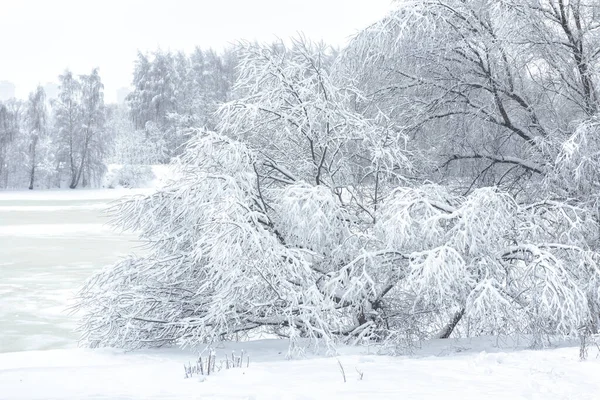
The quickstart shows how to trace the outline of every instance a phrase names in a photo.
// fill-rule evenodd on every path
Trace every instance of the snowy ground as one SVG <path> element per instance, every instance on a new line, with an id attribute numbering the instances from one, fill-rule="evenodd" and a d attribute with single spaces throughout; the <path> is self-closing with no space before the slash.
<path id="1" fill-rule="evenodd" d="M 600 362 L 595 357 L 597 351 L 591 351 L 591 361 L 578 362 L 577 349 L 572 347 L 540 351 L 495 348 L 494 340 L 478 341 L 446 341 L 427 344 L 414 358 L 377 356 L 369 353 L 368 349 L 342 349 L 339 357 L 307 357 L 289 360 L 285 359 L 287 344 L 283 341 L 263 341 L 241 344 L 229 344 L 217 349 L 217 359 L 221 359 L 233 349 L 239 354 L 242 347 L 250 354 L 250 368 L 222 370 L 201 381 L 197 378 L 184 379 L 183 363 L 196 359 L 192 351 L 158 350 L 127 353 L 115 350 L 70 349 L 0 354 L 0 399 L 264 399 L 473 399 L 536 399 L 543 400 L 566 399 L 600 399 Z M 344 384 L 337 360 L 343 365 L 348 379 Z M 361 381 L 357 370 L 364 374 Z"/>
<path id="2" fill-rule="evenodd" d="M 132 352 L 108 349 L 76 349 L 75 318 L 65 313 L 71 297 L 80 285 L 92 272 L 134 249 L 136 245 L 132 236 L 119 235 L 106 226 L 102 211 L 113 198 L 141 191 L 121 190 L 79 190 L 75 191 L 0 192 L 0 400 L 35 399 L 330 399 L 578 399 L 600 399 L 600 362 L 595 348 L 590 350 L 590 361 L 578 362 L 578 348 L 568 347 L 539 351 L 523 349 L 524 342 L 517 344 L 491 338 L 459 341 L 438 341 L 427 343 L 412 358 L 376 356 L 372 348 L 342 348 L 338 357 L 316 356 L 310 353 L 287 360 L 287 342 L 276 340 L 226 344 L 216 349 L 218 361 L 234 349 L 238 355 L 243 347 L 250 356 L 250 368 L 219 371 L 202 382 L 197 378 L 184 379 L 183 363 L 195 361 L 197 352 L 170 349 Z M 343 382 L 338 359 L 346 370 L 347 382 Z"/>

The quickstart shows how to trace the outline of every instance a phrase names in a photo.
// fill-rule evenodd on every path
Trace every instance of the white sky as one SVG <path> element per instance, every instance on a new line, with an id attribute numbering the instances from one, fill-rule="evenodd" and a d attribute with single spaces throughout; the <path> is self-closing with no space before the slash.
<path id="1" fill-rule="evenodd" d="M 17 97 L 24 97 L 39 83 L 55 82 L 59 74 L 67 67 L 77 74 L 88 73 L 93 67 L 98 66 L 105 85 L 106 101 L 115 101 L 117 88 L 130 86 L 133 64 L 137 50 L 152 50 L 156 48 L 191 51 L 194 46 L 220 48 L 239 39 L 271 41 L 277 37 L 286 38 L 301 31 L 309 38 L 341 45 L 354 33 L 385 15 L 390 8 L 391 0 L 94 0 L 0 0 L 0 81 L 10 81 L 16 85 Z"/>

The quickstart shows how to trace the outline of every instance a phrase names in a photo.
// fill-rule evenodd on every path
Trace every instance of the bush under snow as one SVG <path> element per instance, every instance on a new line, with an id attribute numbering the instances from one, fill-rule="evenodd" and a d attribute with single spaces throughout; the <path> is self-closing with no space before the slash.
<path id="1" fill-rule="evenodd" d="M 84 342 L 92 346 L 140 347 L 176 344 L 193 346 L 259 330 L 292 339 L 307 338 L 333 346 L 339 341 L 403 344 L 430 337 L 447 337 L 454 332 L 469 334 L 530 333 L 538 345 L 543 334 L 576 334 L 583 325 L 597 329 L 599 254 L 593 250 L 600 227 L 588 210 L 566 202 L 544 200 L 528 204 L 518 203 L 510 194 L 488 187 L 461 196 L 443 185 L 408 185 L 415 155 L 406 150 L 406 137 L 381 116 L 369 120 L 351 108 L 352 100 L 362 95 L 352 88 L 338 86 L 328 74 L 326 50 L 298 42 L 290 49 L 245 45 L 235 100 L 221 107 L 219 133 L 192 130 L 192 139 L 180 161 L 178 180 L 150 195 L 131 198 L 114 207 L 118 222 L 123 228 L 138 231 L 151 249 L 144 257 L 130 257 L 93 276 L 79 294 Z"/>

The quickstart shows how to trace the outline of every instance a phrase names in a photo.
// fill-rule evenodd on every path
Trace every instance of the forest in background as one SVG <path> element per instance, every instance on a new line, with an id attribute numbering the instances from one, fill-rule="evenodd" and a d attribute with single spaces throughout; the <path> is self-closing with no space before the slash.
<path id="1" fill-rule="evenodd" d="M 149 169 L 141 167 L 151 164 L 164 164 L 182 153 L 186 140 L 184 131 L 191 126 L 198 125 L 215 128 L 214 113 L 218 105 L 228 99 L 235 77 L 235 52 L 229 49 L 218 55 L 215 51 L 197 48 L 190 55 L 159 50 L 150 54 L 139 53 L 134 68 L 133 84 L 134 90 L 123 105 L 105 104 L 101 76 L 97 68 L 88 75 L 76 75 L 67 69 L 60 77 L 58 99 L 47 100 L 42 87 L 38 87 L 25 101 L 14 99 L 0 103 L 0 189 L 80 187 L 99 187 L 110 163 L 126 165 L 130 174 L 149 174 Z M 130 176 L 130 182 L 137 180 Z"/>

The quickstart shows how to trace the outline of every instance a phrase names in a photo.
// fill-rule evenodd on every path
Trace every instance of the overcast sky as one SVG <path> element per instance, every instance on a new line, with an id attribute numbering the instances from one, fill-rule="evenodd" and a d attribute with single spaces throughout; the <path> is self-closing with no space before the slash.
<path id="1" fill-rule="evenodd" d="M 391 0 L 96 0 L 0 0 L 0 81 L 10 81 L 17 86 L 17 97 L 24 97 L 38 84 L 56 81 L 59 74 L 68 66 L 76 74 L 88 73 L 93 67 L 98 66 L 104 82 L 107 101 L 114 101 L 117 88 L 130 85 L 133 63 L 138 49 L 145 51 L 158 48 L 190 51 L 195 46 L 220 48 L 239 39 L 266 41 L 292 36 L 301 31 L 310 38 L 341 45 L 354 33 L 385 15 L 390 8 Z"/>

